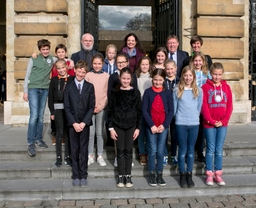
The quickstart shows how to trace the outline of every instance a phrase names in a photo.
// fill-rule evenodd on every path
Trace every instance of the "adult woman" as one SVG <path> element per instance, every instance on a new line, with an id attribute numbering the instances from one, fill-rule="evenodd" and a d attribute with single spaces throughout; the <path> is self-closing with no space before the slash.
<path id="1" fill-rule="evenodd" d="M 138 38 L 135 33 L 129 33 L 124 39 L 124 45 L 121 50 L 121 51 L 125 53 L 129 56 L 129 68 L 132 70 L 133 74 L 137 66 L 138 61 L 144 56 L 145 56 L 145 54 Z"/>

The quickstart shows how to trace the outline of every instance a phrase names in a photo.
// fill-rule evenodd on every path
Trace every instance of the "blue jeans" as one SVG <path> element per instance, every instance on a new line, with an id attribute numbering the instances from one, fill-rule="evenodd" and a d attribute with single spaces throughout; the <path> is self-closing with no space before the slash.
<path id="1" fill-rule="evenodd" d="M 222 170 L 222 155 L 223 147 L 225 140 L 227 131 L 227 127 L 222 126 L 222 127 L 215 128 L 217 127 L 211 128 L 204 128 L 204 130 L 206 138 L 206 170 L 211 170 L 213 171 Z M 213 167 L 213 159 L 214 161 L 214 170 Z"/>
<path id="2" fill-rule="evenodd" d="M 138 139 L 139 155 L 146 154 L 148 154 L 148 150 L 146 138 L 146 124 L 144 118 L 142 118 L 140 132 L 138 138 Z"/>
<path id="3" fill-rule="evenodd" d="M 164 150 L 166 143 L 166 141 L 168 129 L 167 127 L 162 133 L 152 134 L 151 130 L 148 128 L 146 128 L 147 141 L 148 149 L 148 168 L 149 172 L 155 171 L 158 172 L 162 172 L 163 170 L 163 166 Z M 157 164 L 155 164 L 155 158 L 157 158 Z"/>
<path id="4" fill-rule="evenodd" d="M 44 120 L 44 113 L 46 102 L 48 95 L 48 89 L 40 89 L 34 88 L 32 89 L 28 89 L 28 95 L 29 103 L 30 115 L 28 127 L 27 139 L 28 145 L 29 145 L 42 140 L 42 136 Z"/>
<path id="5" fill-rule="evenodd" d="M 192 172 L 194 161 L 194 149 L 198 133 L 199 125 L 188 126 L 184 125 L 176 125 L 176 133 L 178 141 L 179 146 L 178 153 L 178 161 L 179 171 L 182 172 Z M 187 154 L 187 169 L 185 169 L 185 157 Z"/>

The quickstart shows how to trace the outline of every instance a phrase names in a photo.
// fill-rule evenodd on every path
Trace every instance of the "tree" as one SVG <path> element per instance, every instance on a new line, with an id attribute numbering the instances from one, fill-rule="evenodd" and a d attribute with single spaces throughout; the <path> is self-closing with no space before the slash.
<path id="1" fill-rule="evenodd" d="M 138 13 L 126 23 L 126 25 L 125 29 L 128 30 L 137 30 L 150 31 L 151 29 L 151 16 L 149 14 L 145 13 Z"/>

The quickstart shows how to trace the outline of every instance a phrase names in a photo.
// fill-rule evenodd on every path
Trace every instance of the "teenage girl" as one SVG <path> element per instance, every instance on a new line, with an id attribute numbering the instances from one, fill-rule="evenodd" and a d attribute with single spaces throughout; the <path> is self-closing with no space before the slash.
<path id="1" fill-rule="evenodd" d="M 109 74 L 103 71 L 102 66 L 103 68 L 104 59 L 102 55 L 100 54 L 95 54 L 92 59 L 92 70 L 88 73 L 86 75 L 85 80 L 93 84 L 94 85 L 95 93 L 95 106 L 94 113 L 92 119 L 93 124 L 90 128 L 90 135 L 88 151 L 88 165 L 93 164 L 95 159 L 94 156 L 94 142 L 95 134 L 96 132 L 97 142 L 97 163 L 101 166 L 106 166 L 106 163 L 103 158 L 103 150 L 104 142 L 102 134 L 103 134 L 104 112 L 104 108 L 106 107 L 107 103 L 107 88 L 108 84 Z"/>
<path id="2" fill-rule="evenodd" d="M 175 121 L 176 129 L 176 133 L 178 141 L 179 146 L 178 153 L 178 163 L 180 174 L 180 185 L 182 188 L 189 187 L 194 187 L 194 183 L 192 179 L 192 173 L 194 161 L 194 148 L 198 133 L 199 125 L 199 116 L 201 111 L 202 101 L 202 89 L 196 85 L 196 76 L 194 70 L 187 65 L 182 71 L 180 81 L 177 87 L 176 86 L 173 93 L 174 103 Z M 185 157 L 187 157 L 186 162 L 187 166 L 185 169 Z"/>
<path id="3" fill-rule="evenodd" d="M 189 66 L 194 69 L 196 74 L 196 82 L 198 87 L 202 87 L 203 84 L 205 84 L 207 79 L 211 79 L 211 77 L 210 73 L 208 69 L 208 65 L 205 57 L 203 53 L 201 52 L 194 52 L 194 56 L 191 58 Z M 204 144 L 204 138 L 203 127 L 202 122 L 203 124 L 203 118 L 201 114 L 200 117 L 200 122 L 199 131 L 196 143 L 196 147 L 195 148 L 197 152 L 197 160 L 200 162 L 205 162 L 205 158 L 203 154 Z"/>
<path id="4" fill-rule="evenodd" d="M 143 56 L 138 63 L 138 67 L 136 71 L 138 88 L 141 94 L 141 98 L 143 97 L 144 91 L 148 88 L 152 86 L 151 76 L 152 70 L 152 64 L 150 58 L 146 56 Z M 139 161 L 141 165 L 146 165 L 147 163 L 147 148 L 145 127 L 145 121 L 143 117 L 142 119 L 140 133 L 138 137 L 139 157 Z"/>
<path id="5" fill-rule="evenodd" d="M 167 185 L 162 176 L 163 170 L 163 166 L 164 150 L 169 126 L 173 117 L 173 102 L 172 95 L 170 91 L 164 88 L 164 83 L 166 75 L 164 69 L 155 69 L 152 73 L 152 82 L 153 86 L 145 90 L 143 97 L 143 116 L 145 120 L 146 124 L 146 128 L 148 151 L 148 162 L 149 178 L 148 182 L 150 186 L 156 186 L 158 183 L 161 187 Z M 155 159 L 157 159 L 157 163 L 155 163 Z"/>
<path id="6" fill-rule="evenodd" d="M 155 55 L 155 59 L 153 63 L 153 64 L 155 68 L 159 68 L 164 69 L 165 67 L 165 61 L 166 61 L 168 57 L 166 48 L 164 47 L 160 47 L 156 49 Z"/>
<path id="7" fill-rule="evenodd" d="M 63 95 L 66 85 L 73 80 L 73 77 L 72 77 L 67 74 L 68 68 L 66 61 L 64 59 L 60 59 L 55 62 L 55 67 L 58 72 L 58 76 L 53 77 L 51 80 L 49 88 L 48 101 L 48 106 L 50 110 L 51 116 L 50 115 L 51 120 L 55 122 L 56 128 L 56 161 L 55 166 L 60 167 L 62 164 L 62 140 L 64 137 L 65 143 L 65 163 L 67 166 L 71 166 L 70 153 L 70 149 L 68 133 L 67 122 L 64 110 L 63 97 Z"/>
<path id="8" fill-rule="evenodd" d="M 115 63 L 115 58 L 117 54 L 117 47 L 113 44 L 109 44 L 106 48 L 106 57 L 104 61 L 103 70 L 105 72 L 109 74 L 110 75 L 114 73 L 117 69 L 117 67 Z"/>
<path id="9" fill-rule="evenodd" d="M 130 68 L 126 67 L 120 71 L 120 84 L 114 89 L 112 91 L 109 99 L 107 115 L 109 129 L 111 138 L 116 141 L 117 151 L 118 173 L 117 187 L 132 187 L 133 185 L 131 178 L 131 172 L 133 149 L 133 141 L 138 137 L 139 133 L 141 118 L 142 114 L 141 109 L 141 96 L 139 90 L 134 88 L 131 86 L 132 78 L 132 72 Z"/>
<path id="10" fill-rule="evenodd" d="M 213 185 L 213 178 L 218 185 L 226 185 L 222 177 L 223 170 L 222 169 L 222 158 L 223 146 L 225 141 L 227 130 L 228 122 L 232 113 L 233 109 L 232 98 L 232 92 L 230 87 L 222 77 L 224 70 L 223 65 L 217 62 L 212 64 L 210 71 L 212 78 L 211 80 L 207 80 L 206 84 L 202 86 L 204 96 L 203 99 L 203 103 L 202 112 L 204 120 L 203 121 L 203 125 L 206 138 L 206 185 Z"/>

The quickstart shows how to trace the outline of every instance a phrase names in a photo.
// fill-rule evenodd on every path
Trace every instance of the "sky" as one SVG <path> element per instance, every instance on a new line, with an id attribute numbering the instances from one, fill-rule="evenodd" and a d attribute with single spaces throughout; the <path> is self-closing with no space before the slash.
<path id="1" fill-rule="evenodd" d="M 147 6 L 99 6 L 99 21 L 102 26 L 103 26 L 102 30 L 124 30 L 126 23 L 133 17 L 137 14 L 140 13 L 146 13 L 151 14 L 151 7 Z"/>

